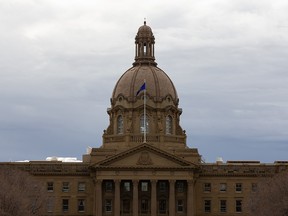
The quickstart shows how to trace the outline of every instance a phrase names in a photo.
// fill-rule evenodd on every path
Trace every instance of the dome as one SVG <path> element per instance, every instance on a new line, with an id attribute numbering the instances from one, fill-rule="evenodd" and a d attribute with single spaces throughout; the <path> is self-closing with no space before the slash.
<path id="1" fill-rule="evenodd" d="M 138 32 L 136 37 L 149 37 L 153 36 L 153 33 L 151 27 L 150 27 L 146 25 L 146 20 L 144 23 L 144 26 L 143 24 L 140 28 L 139 26 Z"/>
<path id="2" fill-rule="evenodd" d="M 138 65 L 127 70 L 120 78 L 116 84 L 113 92 L 112 99 L 117 99 L 118 96 L 121 95 L 129 100 L 133 100 L 136 96 L 137 92 L 144 82 L 144 79 L 146 82 L 146 94 L 150 97 L 156 102 L 160 102 L 168 96 L 176 103 L 178 99 L 177 93 L 173 83 L 166 73 L 158 67 L 151 65 Z"/>

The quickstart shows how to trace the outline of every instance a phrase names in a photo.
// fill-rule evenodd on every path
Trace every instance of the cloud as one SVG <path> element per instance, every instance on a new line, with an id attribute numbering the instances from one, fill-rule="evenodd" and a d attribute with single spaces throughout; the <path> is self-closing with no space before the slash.
<path id="1" fill-rule="evenodd" d="M 156 60 L 160 68 L 164 69 L 173 81 L 177 89 L 183 111 L 181 125 L 187 131 L 189 146 L 198 147 L 201 154 L 209 161 L 214 161 L 219 155 L 229 159 L 254 158 L 264 161 L 283 159 L 288 139 L 286 130 L 288 113 L 286 98 L 288 93 L 287 83 L 288 29 L 288 2 L 265 0 L 235 1 L 221 0 L 216 2 L 211 0 L 195 1 L 184 0 L 180 3 L 175 1 L 116 1 L 40 0 L 0 1 L 0 23 L 2 31 L 0 38 L 0 142 L 3 147 L 0 156 L 0 161 L 28 159 L 44 159 L 49 156 L 74 156 L 81 157 L 87 146 L 100 147 L 102 133 L 109 121 L 106 108 L 110 106 L 110 98 L 115 84 L 120 76 L 130 67 L 134 60 L 134 38 L 138 28 L 146 16 L 148 25 L 152 27 L 156 40 Z M 240 147 L 235 153 L 235 146 Z"/>

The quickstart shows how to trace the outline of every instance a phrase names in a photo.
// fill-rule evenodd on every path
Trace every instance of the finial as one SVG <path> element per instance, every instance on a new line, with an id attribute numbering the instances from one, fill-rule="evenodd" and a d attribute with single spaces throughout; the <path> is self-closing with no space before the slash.
<path id="1" fill-rule="evenodd" d="M 146 18 L 144 18 L 144 25 L 146 25 Z"/>

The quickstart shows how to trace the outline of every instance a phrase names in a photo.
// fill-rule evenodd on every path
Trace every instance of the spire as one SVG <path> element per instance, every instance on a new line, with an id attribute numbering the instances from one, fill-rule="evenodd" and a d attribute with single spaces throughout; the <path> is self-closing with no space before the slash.
<path id="1" fill-rule="evenodd" d="M 146 25 L 146 18 L 144 18 L 144 25 L 141 26 L 138 30 L 137 34 L 135 38 L 135 61 L 133 64 L 133 66 L 144 64 L 152 65 L 156 66 L 158 64 L 155 62 L 154 49 L 155 39 L 152 30 L 149 26 Z"/>

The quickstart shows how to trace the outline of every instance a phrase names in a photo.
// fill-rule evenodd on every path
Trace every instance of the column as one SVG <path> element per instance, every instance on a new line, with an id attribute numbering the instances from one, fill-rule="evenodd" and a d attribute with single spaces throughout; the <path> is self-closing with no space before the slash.
<path id="1" fill-rule="evenodd" d="M 102 180 L 95 180 L 95 203 L 96 201 L 95 206 L 95 215 L 100 216 L 102 216 Z"/>
<path id="2" fill-rule="evenodd" d="M 194 181 L 192 180 L 188 180 L 187 183 L 188 190 L 187 191 L 187 216 L 194 216 L 194 202 L 193 198 L 194 192 Z"/>
<path id="3" fill-rule="evenodd" d="M 175 216 L 175 180 L 169 180 L 169 216 Z"/>
<path id="4" fill-rule="evenodd" d="M 138 182 L 140 181 L 136 180 L 133 180 L 133 216 L 138 216 Z"/>
<path id="5" fill-rule="evenodd" d="M 157 214 L 157 182 L 156 180 L 152 180 L 151 183 L 151 216 L 156 216 Z"/>
<path id="6" fill-rule="evenodd" d="M 120 185 L 121 181 L 119 180 L 114 180 L 115 189 L 114 204 L 114 216 L 120 216 Z"/>

